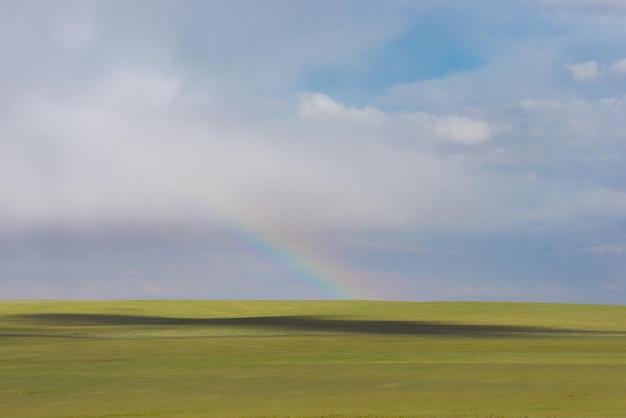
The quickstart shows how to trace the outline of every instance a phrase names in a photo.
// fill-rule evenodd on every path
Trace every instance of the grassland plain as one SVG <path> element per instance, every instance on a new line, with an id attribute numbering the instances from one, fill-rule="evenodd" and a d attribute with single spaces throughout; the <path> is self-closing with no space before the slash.
<path id="1" fill-rule="evenodd" d="M 0 417 L 134 417 L 153 416 L 178 417 L 626 417 L 626 306 L 505 303 L 422 303 L 335 301 L 205 301 L 15 302 L 0 303 Z"/>

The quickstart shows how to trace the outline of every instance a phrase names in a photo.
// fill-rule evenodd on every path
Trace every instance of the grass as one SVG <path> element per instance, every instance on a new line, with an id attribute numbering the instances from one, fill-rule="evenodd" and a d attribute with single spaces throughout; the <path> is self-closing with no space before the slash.
<path id="1" fill-rule="evenodd" d="M 626 417 L 626 306 L 500 303 L 406 303 L 343 301 L 310 302 L 228 301 L 121 301 L 115 302 L 0 302 L 0 409 L 6 417 L 399 417 Z"/>

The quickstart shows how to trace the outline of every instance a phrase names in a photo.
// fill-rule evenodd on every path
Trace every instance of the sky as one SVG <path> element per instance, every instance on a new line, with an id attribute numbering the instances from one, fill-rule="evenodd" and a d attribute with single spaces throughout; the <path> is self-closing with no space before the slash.
<path id="1" fill-rule="evenodd" d="M 626 304 L 626 2 L 619 0 L 367 0 L 268 0 L 198 1 L 194 0 L 0 1 L 0 299 L 364 299 L 418 301 L 518 301 Z"/>

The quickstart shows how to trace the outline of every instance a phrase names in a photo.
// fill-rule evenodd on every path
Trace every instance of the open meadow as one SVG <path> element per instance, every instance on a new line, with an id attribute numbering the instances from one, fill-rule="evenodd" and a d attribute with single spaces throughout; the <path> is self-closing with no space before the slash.
<path id="1" fill-rule="evenodd" d="M 363 417 L 626 417 L 626 306 L 505 303 L 420 303 L 340 301 L 191 301 L 13 302 L 0 302 L 0 413 L 4 417 Z"/>

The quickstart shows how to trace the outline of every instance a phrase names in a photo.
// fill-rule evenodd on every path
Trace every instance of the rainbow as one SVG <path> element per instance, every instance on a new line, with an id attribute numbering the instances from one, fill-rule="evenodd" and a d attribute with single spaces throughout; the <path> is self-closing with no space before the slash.
<path id="1" fill-rule="evenodd" d="M 219 232 L 219 240 L 230 247 L 259 263 L 266 265 L 267 269 L 275 273 L 271 279 L 273 285 L 289 287 L 299 286 L 308 295 L 304 298 L 323 299 L 369 299 L 373 298 L 360 282 L 358 274 L 341 265 L 330 257 L 311 250 L 304 251 L 281 243 L 279 239 L 274 237 L 270 234 L 243 222 L 221 217 L 213 217 L 214 225 Z"/>

